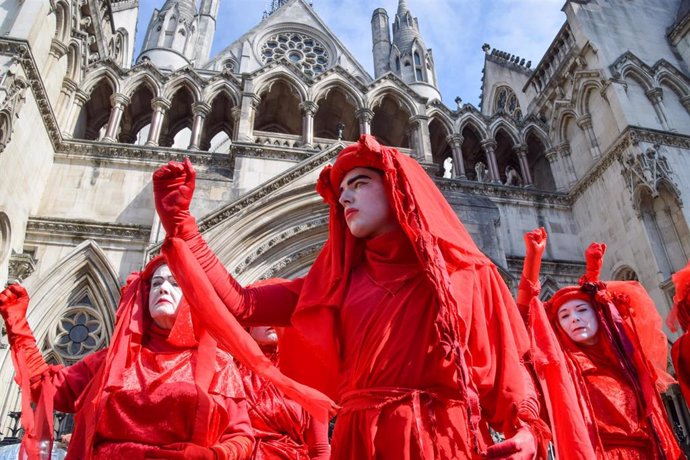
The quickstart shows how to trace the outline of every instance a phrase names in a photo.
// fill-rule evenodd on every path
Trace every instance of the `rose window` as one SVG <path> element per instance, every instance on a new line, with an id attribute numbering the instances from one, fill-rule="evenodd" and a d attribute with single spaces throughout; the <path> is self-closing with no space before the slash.
<path id="1" fill-rule="evenodd" d="M 303 71 L 305 75 L 312 77 L 324 72 L 327 68 L 330 60 L 329 54 L 325 46 L 311 36 L 301 33 L 278 33 L 268 38 L 264 43 L 261 49 L 261 56 L 264 63 L 268 63 L 278 59 L 285 58 L 298 67 Z"/>
<path id="2" fill-rule="evenodd" d="M 63 317 L 58 321 L 54 332 L 53 347 L 55 351 L 65 358 L 70 359 L 79 358 L 99 349 L 105 341 L 105 330 L 103 326 L 103 320 L 97 317 L 99 313 L 89 308 L 78 307 L 69 309 Z"/>

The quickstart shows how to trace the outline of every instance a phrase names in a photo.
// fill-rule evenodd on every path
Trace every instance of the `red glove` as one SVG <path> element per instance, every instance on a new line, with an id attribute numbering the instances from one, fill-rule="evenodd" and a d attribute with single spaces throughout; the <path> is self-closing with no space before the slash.
<path id="1" fill-rule="evenodd" d="M 521 310 L 528 305 L 531 299 L 538 294 L 539 288 L 539 278 L 542 256 L 546 246 L 547 240 L 547 234 L 544 228 L 540 227 L 524 234 L 524 239 L 526 247 L 526 252 L 521 279 L 518 289 L 518 294 L 517 303 Z"/>
<path id="2" fill-rule="evenodd" d="M 592 242 L 585 251 L 586 265 L 585 282 L 590 282 L 595 283 L 599 280 L 601 269 L 603 264 L 603 260 L 606 249 L 606 243 L 600 243 Z"/>
<path id="3" fill-rule="evenodd" d="M 159 448 L 155 451 L 149 452 L 146 454 L 146 458 L 156 458 L 174 460 L 216 460 L 216 453 L 210 448 L 191 443 L 174 443 Z"/>
<path id="4" fill-rule="evenodd" d="M 16 351 L 22 349 L 26 358 L 26 363 L 32 377 L 43 373 L 48 368 L 46 363 L 36 344 L 35 339 L 26 319 L 26 313 L 28 308 L 29 296 L 26 290 L 20 284 L 12 284 L 0 293 L 0 314 L 4 319 L 6 326 L 9 344 L 12 349 Z"/>
<path id="5" fill-rule="evenodd" d="M 533 460 L 537 452 L 536 440 L 529 428 L 524 427 L 517 431 L 514 436 L 494 445 L 487 447 L 487 458 L 492 459 Z"/>
<path id="6" fill-rule="evenodd" d="M 189 210 L 195 187 L 196 173 L 188 157 L 183 162 L 171 162 L 157 169 L 153 175 L 153 186 L 155 206 L 163 226 L 168 236 L 175 236 L 185 239 L 185 235 L 195 234 L 197 230 L 195 221 Z"/>

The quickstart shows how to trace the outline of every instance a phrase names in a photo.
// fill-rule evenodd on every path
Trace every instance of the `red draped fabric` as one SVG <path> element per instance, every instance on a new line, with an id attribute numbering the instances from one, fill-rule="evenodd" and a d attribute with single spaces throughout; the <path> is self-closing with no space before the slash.
<path id="1" fill-rule="evenodd" d="M 244 288 L 227 273 L 195 229 L 175 229 L 174 234 L 183 239 L 207 275 L 218 296 L 233 314 L 246 323 L 292 325 L 281 344 L 281 369 L 293 377 L 320 390 L 342 403 L 334 434 L 332 458 L 352 459 L 479 458 L 487 447 L 489 425 L 511 437 L 520 427 L 529 426 L 543 447 L 548 433 L 540 419 L 536 393 L 522 360 L 529 349 L 529 339 L 513 299 L 494 265 L 482 254 L 430 178 L 414 159 L 382 146 L 369 136 L 363 136 L 359 143 L 342 150 L 333 168 L 327 167 L 321 175 L 317 189 L 331 206 L 328 241 L 305 279 Z M 339 181 L 347 170 L 363 165 L 383 171 L 385 188 L 402 230 L 366 242 L 350 235 L 337 200 Z M 199 305 L 195 313 L 221 343 L 225 333 L 214 326 L 222 312 Z"/>
<path id="2" fill-rule="evenodd" d="M 651 352 L 662 349 L 663 345 L 654 342 L 654 337 L 659 337 L 654 328 L 661 325 L 657 312 L 647 310 L 645 306 L 648 296 L 636 282 L 626 287 L 623 282 L 606 284 L 599 282 L 560 289 L 546 305 L 553 328 L 562 345 L 572 377 L 576 383 L 585 405 L 581 407 L 583 419 L 589 424 L 593 445 L 597 451 L 597 457 L 607 459 L 675 459 L 684 458 L 669 424 L 664 406 L 657 388 L 663 388 L 670 380 L 663 369 L 658 369 L 642 344 L 641 336 L 645 336 Z M 593 345 L 578 344 L 571 340 L 558 324 L 557 310 L 567 299 L 578 298 L 586 300 L 593 306 L 599 321 L 598 342 Z M 656 315 L 656 318 L 645 318 L 636 323 L 636 306 L 647 315 Z"/>
<path id="3" fill-rule="evenodd" d="M 104 459 L 123 458 L 134 460 L 157 454 L 167 445 L 185 443 L 209 449 L 208 453 L 220 459 L 247 458 L 251 450 L 252 436 L 241 379 L 231 356 L 218 349 L 208 334 L 202 333 L 197 341 L 193 329 L 189 306 L 182 298 L 172 330 L 161 329 L 152 322 L 148 314 L 148 295 L 151 277 L 156 267 L 165 262 L 161 257 L 148 264 L 144 272 L 131 275 L 123 292 L 114 333 L 109 347 L 86 357 L 71 367 L 53 366 L 31 379 L 34 399 L 49 386 L 55 393 L 50 406 L 62 411 L 75 413 L 75 429 L 68 448 L 67 459 Z"/>

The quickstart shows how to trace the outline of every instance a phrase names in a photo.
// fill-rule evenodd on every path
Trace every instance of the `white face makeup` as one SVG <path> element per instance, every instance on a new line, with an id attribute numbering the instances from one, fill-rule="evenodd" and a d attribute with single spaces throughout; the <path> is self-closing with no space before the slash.
<path id="1" fill-rule="evenodd" d="M 259 326 L 257 327 L 252 327 L 250 330 L 250 334 L 259 345 L 278 345 L 278 335 L 276 331 L 273 327 L 267 326 Z"/>
<path id="2" fill-rule="evenodd" d="M 350 232 L 356 237 L 368 239 L 381 235 L 394 229 L 397 225 L 395 218 L 386 194 L 381 174 L 369 168 L 358 167 L 349 171 L 341 181 L 339 202 L 343 206 L 345 219 Z"/>
<path id="3" fill-rule="evenodd" d="M 579 299 L 573 299 L 564 303 L 558 310 L 558 320 L 561 327 L 572 340 L 579 344 L 592 345 L 596 343 L 598 339 L 599 322 L 596 313 L 591 305 L 588 301 Z"/>
<path id="4" fill-rule="evenodd" d="M 149 293 L 149 312 L 154 322 L 160 327 L 166 329 L 171 329 L 174 323 L 182 294 L 182 292 L 171 272 L 167 264 L 163 264 L 156 269 L 151 280 L 151 285 Z"/>

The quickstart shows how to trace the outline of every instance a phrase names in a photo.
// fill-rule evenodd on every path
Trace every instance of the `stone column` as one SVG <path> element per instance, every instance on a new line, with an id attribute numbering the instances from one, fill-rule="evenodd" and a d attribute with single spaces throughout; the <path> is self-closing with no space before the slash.
<path id="1" fill-rule="evenodd" d="M 462 146 L 464 139 L 462 135 L 458 134 L 452 134 L 448 135 L 446 139 L 452 150 L 453 166 L 453 176 L 462 179 L 466 179 L 466 173 L 464 165 L 464 160 L 462 152 Z"/>
<path id="2" fill-rule="evenodd" d="M 159 97 L 157 97 L 152 100 L 151 104 L 153 111 L 153 113 L 147 140 L 145 145 L 150 146 L 158 146 L 159 139 L 165 113 L 170 107 L 171 103 L 169 100 Z"/>
<path id="3" fill-rule="evenodd" d="M 500 183 L 500 175 L 496 158 L 495 151 L 497 144 L 493 139 L 484 139 L 480 144 L 485 153 L 488 166 L 490 174 L 491 181 L 494 183 Z"/>
<path id="4" fill-rule="evenodd" d="M 645 94 L 653 106 L 657 116 L 662 126 L 666 130 L 670 130 L 677 131 L 671 127 L 668 119 L 665 113 L 665 110 L 663 104 L 663 90 L 659 87 L 655 87 L 645 92 Z"/>
<path id="5" fill-rule="evenodd" d="M 64 136 L 67 138 L 72 138 L 80 112 L 85 103 L 89 100 L 89 95 L 80 89 L 77 89 L 74 95 L 73 102 L 68 112 L 67 120 L 68 120 L 65 126 L 66 135 Z"/>
<path id="6" fill-rule="evenodd" d="M 234 141 L 238 140 L 238 134 L 240 126 L 240 122 L 242 110 L 240 106 L 236 106 L 231 108 L 231 117 L 233 122 L 232 139 Z"/>
<path id="7" fill-rule="evenodd" d="M 194 116 L 192 130 L 189 147 L 190 150 L 199 150 L 201 137 L 205 119 L 208 114 L 211 110 L 211 106 L 204 102 L 197 102 L 193 104 L 192 109 Z"/>
<path id="8" fill-rule="evenodd" d="M 120 126 L 121 119 L 125 106 L 130 102 L 128 97 L 119 93 L 112 94 L 110 99 L 112 108 L 105 134 L 102 141 L 107 142 L 116 142 L 117 132 Z"/>
<path id="9" fill-rule="evenodd" d="M 254 142 L 253 130 L 254 126 L 255 117 L 257 113 L 257 108 L 261 102 L 261 98 L 255 94 L 245 92 L 243 94 L 240 109 L 240 115 L 238 123 L 238 132 L 237 136 L 238 140 L 249 142 Z"/>
<path id="10" fill-rule="evenodd" d="M 590 146 L 590 153 L 593 158 L 598 158 L 601 153 L 598 144 L 593 128 L 591 118 L 592 117 L 588 114 L 582 116 L 576 120 L 577 125 L 583 130 L 589 142 Z"/>
<path id="11" fill-rule="evenodd" d="M 563 159 L 564 168 L 567 176 L 569 185 L 571 186 L 575 184 L 577 180 L 577 178 L 571 156 L 571 152 L 570 147 L 568 143 L 564 143 L 557 146 L 558 151 Z"/>
<path id="12" fill-rule="evenodd" d="M 527 158 L 527 146 L 523 145 L 517 145 L 514 149 L 519 161 L 520 168 L 524 184 L 524 186 L 529 187 L 533 186 L 533 182 Z"/>
<path id="13" fill-rule="evenodd" d="M 429 117 L 422 115 L 416 115 L 409 118 L 410 134 L 410 140 L 415 139 L 414 144 L 415 154 L 418 159 L 427 163 L 432 163 L 433 159 L 430 140 L 429 128 L 428 123 Z"/>
<path id="14" fill-rule="evenodd" d="M 356 111 L 356 117 L 359 122 L 359 129 L 360 135 L 365 134 L 371 134 L 371 129 L 370 125 L 372 118 L 373 120 L 374 112 L 367 108 L 363 108 Z"/>
<path id="15" fill-rule="evenodd" d="M 551 170 L 555 183 L 557 191 L 566 191 L 566 181 L 560 163 L 557 148 L 551 148 L 545 152 L 545 157 L 549 163 Z"/>
<path id="16" fill-rule="evenodd" d="M 78 85 L 71 78 L 65 78 L 63 81 L 57 107 L 55 111 L 56 116 L 63 126 L 68 122 L 67 117 L 69 114 L 69 109 L 70 105 L 73 101 L 74 94 L 78 87 Z"/>
<path id="17" fill-rule="evenodd" d="M 314 142 L 314 116 L 318 109 L 318 105 L 312 101 L 305 101 L 299 104 L 302 115 L 302 147 L 311 148 Z"/>

